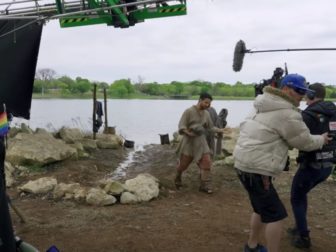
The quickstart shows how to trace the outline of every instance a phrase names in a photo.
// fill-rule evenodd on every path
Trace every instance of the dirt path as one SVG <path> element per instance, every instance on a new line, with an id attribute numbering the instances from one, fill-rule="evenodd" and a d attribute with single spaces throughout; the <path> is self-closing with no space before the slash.
<path id="1" fill-rule="evenodd" d="M 208 195 L 198 192 L 198 172 L 196 166 L 190 167 L 184 178 L 185 187 L 180 191 L 176 191 L 173 184 L 174 170 L 176 160 L 173 147 L 166 145 L 150 145 L 144 152 L 136 153 L 134 162 L 129 166 L 126 178 L 131 178 L 140 173 L 147 172 L 160 179 L 161 185 L 161 193 L 159 198 L 147 203 L 132 205 L 117 205 L 106 207 L 93 207 L 69 201 L 54 202 L 49 196 L 37 197 L 27 196 L 19 197 L 14 189 L 10 190 L 13 201 L 25 215 L 27 219 L 27 224 L 21 224 L 16 215 L 12 214 L 17 234 L 27 241 L 43 251 L 52 245 L 56 245 L 62 252 L 131 252 L 135 251 L 196 252 L 241 251 L 249 233 L 248 226 L 251 209 L 246 195 L 238 181 L 232 168 L 220 166 L 213 169 L 215 190 L 214 195 Z M 310 198 L 309 217 L 313 247 L 311 251 L 318 252 L 335 251 L 336 237 L 336 183 L 330 181 L 321 185 L 311 193 Z M 116 168 L 125 155 L 124 151 L 107 150 L 96 152 L 87 160 L 69 161 L 51 166 L 44 174 L 39 174 L 34 177 L 55 175 L 59 182 L 78 182 L 84 185 L 95 185 L 99 179 L 105 177 L 111 170 Z M 286 206 L 290 216 L 285 220 L 285 228 L 290 227 L 292 223 L 292 216 L 289 203 L 289 187 L 294 171 L 293 167 L 290 172 L 283 174 L 275 183 Z M 292 248 L 285 231 L 280 251 L 291 252 L 299 251 Z"/>

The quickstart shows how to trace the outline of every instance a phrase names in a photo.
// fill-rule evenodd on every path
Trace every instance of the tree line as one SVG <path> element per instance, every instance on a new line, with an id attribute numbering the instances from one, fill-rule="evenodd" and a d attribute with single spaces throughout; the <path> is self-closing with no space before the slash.
<path id="1" fill-rule="evenodd" d="M 186 82 L 173 81 L 169 83 L 145 82 L 139 77 L 139 81 L 133 82 L 129 79 L 124 79 L 116 80 L 110 84 L 105 82 L 91 81 L 87 79 L 80 77 L 73 79 L 67 76 L 56 77 L 56 71 L 47 68 L 37 70 L 34 83 L 33 92 L 36 96 L 73 97 L 92 97 L 93 85 L 96 84 L 99 92 L 105 89 L 109 98 L 155 98 L 188 97 L 197 96 L 202 92 L 207 92 L 217 97 L 230 98 L 253 98 L 255 95 L 255 83 L 244 84 L 240 82 L 234 84 L 230 84 L 222 82 L 217 82 L 213 83 L 207 81 L 197 80 Z M 330 85 L 327 86 L 327 98 L 336 98 L 336 88 Z"/>

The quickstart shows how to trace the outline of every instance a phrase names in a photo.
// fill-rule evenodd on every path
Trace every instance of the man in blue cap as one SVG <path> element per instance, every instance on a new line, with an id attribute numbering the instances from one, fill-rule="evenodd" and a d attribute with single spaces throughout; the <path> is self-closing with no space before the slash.
<path id="1" fill-rule="evenodd" d="M 240 135 L 234 150 L 235 166 L 239 179 L 248 193 L 253 210 L 250 223 L 251 229 L 248 241 L 244 248 L 245 252 L 279 252 L 283 221 L 287 216 L 287 212 L 276 191 L 272 183 L 272 179 L 281 173 L 286 166 L 289 148 L 296 148 L 300 150 L 309 151 L 319 149 L 331 140 L 327 133 L 319 135 L 311 135 L 308 128 L 303 121 L 298 107 L 303 97 L 309 90 L 306 85 L 305 77 L 297 74 L 288 74 L 282 79 L 280 89 L 268 86 L 263 89 L 263 94 L 256 97 L 254 104 L 254 109 L 240 126 Z M 261 236 L 265 230 L 266 247 L 259 244 Z"/>

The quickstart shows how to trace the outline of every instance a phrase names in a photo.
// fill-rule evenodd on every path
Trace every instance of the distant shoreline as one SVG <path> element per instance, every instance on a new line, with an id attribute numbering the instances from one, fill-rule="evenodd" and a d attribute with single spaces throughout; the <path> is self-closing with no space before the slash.
<path id="1" fill-rule="evenodd" d="M 131 97 L 122 97 L 124 98 L 116 97 L 107 97 L 107 99 L 126 100 L 132 100 L 136 99 L 141 100 L 198 100 L 199 96 L 180 96 L 176 97 L 172 96 L 166 97 L 168 96 L 133 96 Z M 88 95 L 62 95 L 46 94 L 42 96 L 41 94 L 33 94 L 32 98 L 35 99 L 84 99 L 82 100 L 89 99 L 94 99 Z M 217 96 L 213 96 L 214 100 L 254 100 L 255 97 L 231 97 Z M 100 99 L 104 99 L 103 95 L 98 95 L 97 93 L 97 99 L 102 100 Z"/>

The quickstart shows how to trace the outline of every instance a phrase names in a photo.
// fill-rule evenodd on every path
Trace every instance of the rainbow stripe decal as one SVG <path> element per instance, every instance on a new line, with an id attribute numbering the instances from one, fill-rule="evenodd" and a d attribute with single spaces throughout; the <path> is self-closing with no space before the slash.
<path id="1" fill-rule="evenodd" d="M 0 136 L 4 136 L 7 135 L 7 134 L 9 130 L 9 125 L 7 119 L 7 114 L 8 113 L 4 112 L 0 114 Z"/>

